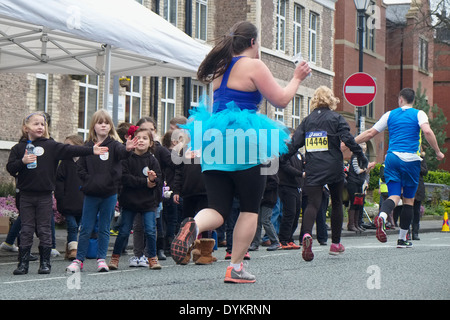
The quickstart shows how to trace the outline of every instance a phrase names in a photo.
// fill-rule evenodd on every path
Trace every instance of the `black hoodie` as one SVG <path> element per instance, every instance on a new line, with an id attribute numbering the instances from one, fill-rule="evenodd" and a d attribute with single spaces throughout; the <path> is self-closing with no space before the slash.
<path id="1" fill-rule="evenodd" d="M 54 194 L 57 202 L 57 209 L 61 214 L 66 215 L 81 216 L 83 207 L 84 195 L 80 188 L 82 183 L 77 171 L 77 163 L 72 159 L 68 160 L 62 160 L 58 166 L 56 178 L 56 186 Z"/>
<path id="2" fill-rule="evenodd" d="M 59 160 L 68 159 L 74 158 L 72 157 L 93 155 L 93 145 L 87 146 L 76 146 L 57 142 L 53 139 L 39 138 L 32 142 L 37 150 L 37 167 L 34 169 L 28 169 L 26 164 L 21 161 L 25 153 L 25 148 L 27 144 L 27 139 L 22 138 L 11 150 L 6 168 L 13 177 L 17 177 L 17 183 L 16 187 L 22 192 L 51 192 L 55 190 L 56 172 Z"/>
<path id="3" fill-rule="evenodd" d="M 127 151 L 125 145 L 109 137 L 108 137 L 99 145 L 108 147 L 108 153 L 103 155 L 92 155 L 80 158 L 77 162 L 78 166 L 78 173 L 83 183 L 81 189 L 85 195 L 106 198 L 118 193 L 122 172 L 121 160 L 125 159 L 133 153 Z M 90 141 L 85 144 L 88 146 L 93 146 L 94 142 Z"/>
<path id="4" fill-rule="evenodd" d="M 119 203 L 122 208 L 137 212 L 145 212 L 154 210 L 158 207 L 161 197 L 163 180 L 162 177 L 162 173 L 158 162 L 154 155 L 149 152 L 147 152 L 141 155 L 134 153 L 127 159 L 121 162 L 123 171 L 122 176 L 122 186 L 119 198 Z M 157 176 L 156 181 L 156 186 L 152 188 L 148 188 L 147 183 L 147 171 L 154 170 Z"/>

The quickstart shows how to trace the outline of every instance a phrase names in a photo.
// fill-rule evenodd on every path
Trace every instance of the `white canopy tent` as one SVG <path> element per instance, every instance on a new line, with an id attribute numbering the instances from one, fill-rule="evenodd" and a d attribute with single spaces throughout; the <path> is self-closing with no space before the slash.
<path id="1" fill-rule="evenodd" d="M 0 72 L 21 73 L 44 73 L 89 75 L 105 75 L 105 106 L 108 98 L 110 75 L 117 75 L 191 77 L 195 75 L 198 67 L 211 48 L 196 41 L 161 17 L 133 0 L 0 0 Z"/>

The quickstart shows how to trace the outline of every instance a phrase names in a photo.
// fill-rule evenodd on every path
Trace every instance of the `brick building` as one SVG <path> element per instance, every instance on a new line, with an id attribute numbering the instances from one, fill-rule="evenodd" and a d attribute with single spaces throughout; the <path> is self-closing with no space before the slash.
<path id="1" fill-rule="evenodd" d="M 377 83 L 377 93 L 373 102 L 368 106 L 356 108 L 349 104 L 343 96 L 342 88 L 345 81 L 351 74 L 358 72 L 359 53 L 357 12 L 353 1 L 338 1 L 336 9 L 335 66 L 335 91 L 341 100 L 338 109 L 346 118 L 356 136 L 358 131 L 357 114 L 364 116 L 363 129 L 369 128 L 387 111 L 396 108 L 398 103 L 398 92 L 405 87 L 410 87 L 416 90 L 421 82 L 422 88 L 426 90 L 429 103 L 433 104 L 433 54 L 434 50 L 432 29 L 426 27 L 422 12 L 427 12 L 429 1 L 414 1 L 410 4 L 386 4 L 381 0 L 372 0 L 366 13 L 364 29 L 364 44 L 363 72 L 370 74 Z M 387 131 L 384 135 L 380 134 L 367 143 L 369 159 L 371 161 L 383 162 L 385 153 L 387 149 Z"/>
<path id="2" fill-rule="evenodd" d="M 333 86 L 334 68 L 333 51 L 335 4 L 337 0 L 170 0 L 135 0 L 145 7 L 157 13 L 198 41 L 212 46 L 217 38 L 223 36 L 234 23 L 241 20 L 252 21 L 260 30 L 261 58 L 270 68 L 281 85 L 286 85 L 293 73 L 294 66 L 291 60 L 293 55 L 300 51 L 311 63 L 313 74 L 298 91 L 297 95 L 285 110 L 277 109 L 264 101 L 260 111 L 295 128 L 308 113 L 309 102 L 315 89 L 320 85 Z M 77 76 L 54 74 L 0 74 L 0 95 L 1 99 L 0 114 L 3 124 L 0 128 L 0 176 L 3 182 L 12 181 L 5 168 L 10 149 L 19 139 L 22 118 L 35 111 L 44 111 L 51 115 L 51 136 L 58 141 L 63 141 L 66 136 L 77 133 L 86 138 L 91 115 L 103 105 L 104 78 L 95 76 Z M 169 120 L 175 116 L 187 114 L 190 107 L 197 105 L 202 94 L 211 94 L 210 88 L 192 78 L 170 77 L 140 77 L 123 74 L 132 81 L 129 85 L 120 87 L 119 96 L 119 122 L 125 121 L 135 123 L 143 116 L 153 116 L 158 122 L 158 131 L 161 135 L 167 130 Z"/>
<path id="3" fill-rule="evenodd" d="M 335 92 L 341 101 L 337 109 L 346 119 L 351 127 L 352 133 L 356 136 L 359 131 L 369 128 L 378 120 L 385 111 L 385 96 L 386 82 L 385 73 L 386 61 L 385 57 L 386 49 L 386 7 L 381 0 L 372 1 L 365 15 L 363 48 L 363 72 L 367 73 L 373 77 L 377 86 L 377 92 L 374 100 L 370 105 L 362 107 L 355 107 L 347 102 L 343 94 L 343 87 L 346 79 L 353 74 L 359 72 L 359 48 L 358 25 L 358 14 L 353 1 L 337 1 L 335 23 L 336 28 L 335 45 L 335 74 L 334 82 Z M 367 143 L 367 151 L 370 161 L 382 162 L 385 148 L 383 135 L 379 135 Z M 365 118 L 360 124 L 356 121 L 358 113 Z M 349 151 L 344 156 L 349 157 Z M 373 20 L 375 24 L 371 25 Z"/>
<path id="4" fill-rule="evenodd" d="M 394 109 L 397 105 L 398 92 L 405 87 L 409 87 L 416 90 L 421 82 L 422 88 L 426 90 L 429 104 L 433 106 L 433 55 L 434 49 L 433 30 L 425 25 L 424 21 L 422 21 L 422 12 L 426 12 L 429 7 L 428 2 L 424 1 L 421 5 L 420 1 L 407 4 L 391 5 L 387 7 L 387 32 L 386 39 L 387 43 L 386 54 L 386 62 L 387 66 L 386 75 L 386 110 Z M 424 7 L 418 7 L 419 4 Z"/>
<path id="5" fill-rule="evenodd" d="M 434 43 L 434 65 L 433 63 L 434 70 L 433 74 L 434 74 L 433 102 L 441 108 L 448 121 L 450 120 L 450 44 L 450 30 L 446 24 L 436 30 L 436 37 Z M 450 150 L 450 122 L 448 122 L 445 129 L 447 135 L 444 147 Z M 450 172 L 450 160 L 446 159 L 446 161 L 440 164 L 439 168 Z M 444 6 L 444 9 L 442 13 L 443 17 L 447 17 L 447 13 Z"/>
<path id="6" fill-rule="evenodd" d="M 416 90 L 419 80 L 427 91 L 429 102 L 448 101 L 448 64 L 441 70 L 436 68 L 435 95 L 433 89 L 433 36 L 429 31 L 417 27 L 418 8 L 410 5 L 387 5 L 381 0 L 373 0 L 365 18 L 364 57 L 363 71 L 373 76 L 377 84 L 377 95 L 370 105 L 356 109 L 345 100 L 342 89 L 344 81 L 352 74 L 358 72 L 358 59 L 359 53 L 357 13 L 353 1 L 321 0 L 135 0 L 160 15 L 199 42 L 212 46 L 236 21 L 247 20 L 255 24 L 260 32 L 261 58 L 268 66 L 281 86 L 288 84 L 293 72 L 292 57 L 300 51 L 312 68 L 312 77 L 305 80 L 291 103 L 284 109 L 275 108 L 264 100 L 260 111 L 272 118 L 283 122 L 289 127 L 296 127 L 309 112 L 310 100 L 317 86 L 324 85 L 332 88 L 341 101 L 337 111 L 344 115 L 355 136 L 358 130 L 357 113 L 365 118 L 362 129 L 371 127 L 385 111 L 396 106 L 396 97 L 401 87 L 411 86 Z M 66 136 L 77 133 L 86 137 L 91 115 L 103 105 L 104 78 L 95 76 L 76 76 L 53 74 L 0 74 L 0 114 L 3 124 L 0 128 L 0 176 L 4 182 L 11 179 L 4 169 L 11 146 L 19 139 L 22 119 L 31 112 L 44 111 L 52 115 L 51 134 L 55 140 L 62 141 Z M 158 131 L 161 135 L 168 129 L 168 121 L 174 116 L 187 115 L 190 108 L 197 105 L 202 94 L 211 94 L 210 88 L 193 78 L 171 77 L 140 77 L 123 74 L 132 81 L 119 89 L 119 122 L 125 121 L 135 123 L 143 116 L 153 116 L 158 122 Z M 371 161 L 383 162 L 386 147 L 384 135 L 379 135 L 368 143 L 368 151 Z M 448 53 L 448 44 L 436 44 L 437 52 Z"/>

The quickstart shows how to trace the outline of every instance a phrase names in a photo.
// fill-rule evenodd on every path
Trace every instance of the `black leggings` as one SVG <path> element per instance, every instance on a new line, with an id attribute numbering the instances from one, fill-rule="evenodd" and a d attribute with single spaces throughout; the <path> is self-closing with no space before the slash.
<path id="1" fill-rule="evenodd" d="M 209 170 L 203 172 L 205 184 L 207 192 L 208 202 L 208 207 L 216 210 L 221 214 L 225 221 L 231 212 L 234 196 L 238 199 L 241 212 L 250 212 L 258 214 L 266 183 L 266 176 L 261 174 L 261 166 L 258 165 L 245 170 L 235 171 L 227 171 Z"/>
<path id="2" fill-rule="evenodd" d="M 333 184 L 327 184 L 330 191 L 332 208 L 331 215 L 332 243 L 336 244 L 340 242 L 343 220 L 343 204 L 342 197 L 344 184 L 344 180 Z M 322 200 L 323 186 L 305 186 L 304 189 L 308 198 L 308 203 L 303 218 L 302 228 L 304 233 L 312 234 L 312 229 L 316 220 L 317 213 L 320 208 Z"/>

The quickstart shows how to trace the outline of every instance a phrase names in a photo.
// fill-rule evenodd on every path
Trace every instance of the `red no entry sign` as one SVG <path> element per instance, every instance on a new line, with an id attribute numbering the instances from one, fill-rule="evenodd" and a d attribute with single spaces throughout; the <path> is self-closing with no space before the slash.
<path id="1" fill-rule="evenodd" d="M 358 107 L 365 106 L 369 104 L 374 100 L 376 93 L 376 84 L 372 76 L 368 75 L 370 74 L 360 72 L 352 75 L 345 81 L 343 89 L 346 100 L 351 104 Z"/>

